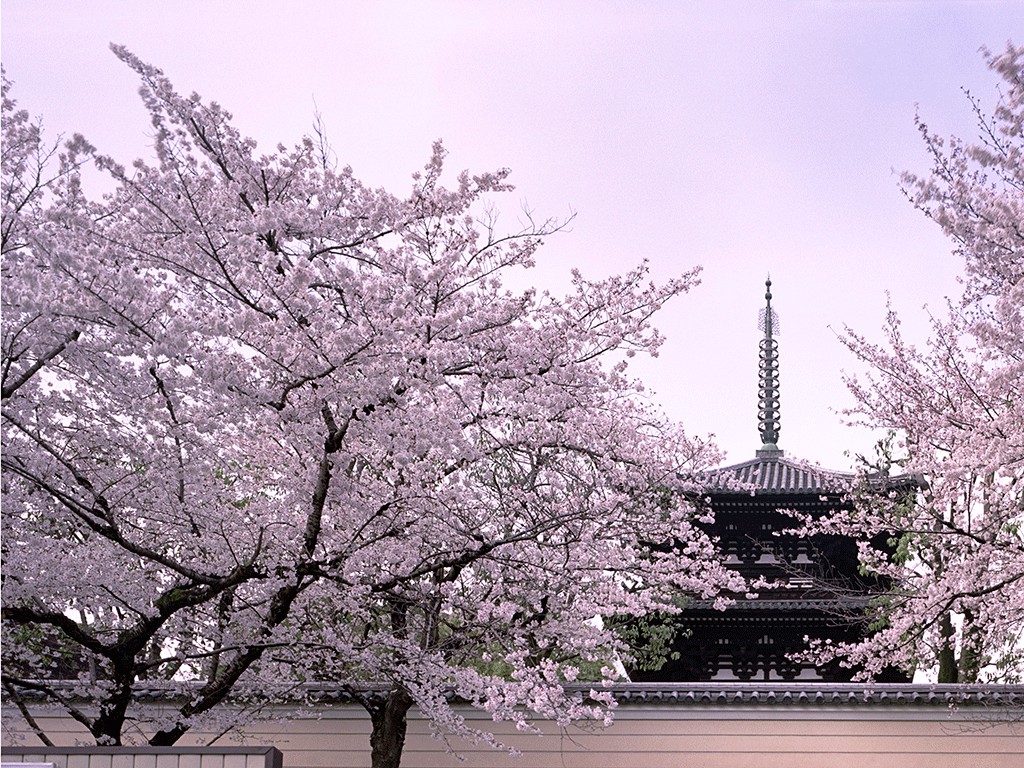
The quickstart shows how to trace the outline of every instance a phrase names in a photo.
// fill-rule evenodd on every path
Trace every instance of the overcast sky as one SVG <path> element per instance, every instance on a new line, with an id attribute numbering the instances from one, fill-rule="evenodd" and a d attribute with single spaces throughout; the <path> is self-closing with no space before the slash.
<path id="1" fill-rule="evenodd" d="M 926 305 L 938 312 L 957 291 L 958 262 L 942 234 L 901 196 L 898 170 L 928 171 L 928 160 L 914 125 L 915 110 L 938 133 L 976 136 L 965 87 L 991 109 L 997 85 L 978 48 L 1004 49 L 1008 39 L 1024 43 L 1024 3 L 993 0 L 834 2 L 513 2 L 219 1 L 1 0 L 0 57 L 20 105 L 43 117 L 49 134 L 79 132 L 124 163 L 148 154 L 148 119 L 138 99 L 136 78 L 107 48 L 118 42 L 164 70 L 180 90 L 220 102 L 264 149 L 297 143 L 319 111 L 338 158 L 367 183 L 405 194 L 438 137 L 446 143 L 450 173 L 510 167 L 516 190 L 500 201 L 503 222 L 515 230 L 526 206 L 542 217 L 576 215 L 568 230 L 547 239 L 529 282 L 562 292 L 574 266 L 593 278 L 624 271 L 646 258 L 657 280 L 703 264 L 703 285 L 664 310 L 657 325 L 668 338 L 659 358 L 632 367 L 665 410 L 695 434 L 713 433 L 731 462 L 751 458 L 760 441 L 757 432 L 757 317 L 768 272 L 781 325 L 781 446 L 788 456 L 840 470 L 852 466 L 844 452 L 871 451 L 872 434 L 844 426 L 838 411 L 851 404 L 841 374 L 858 368 L 836 336 L 846 326 L 880 339 L 888 290 L 911 338 L 927 338 Z"/>

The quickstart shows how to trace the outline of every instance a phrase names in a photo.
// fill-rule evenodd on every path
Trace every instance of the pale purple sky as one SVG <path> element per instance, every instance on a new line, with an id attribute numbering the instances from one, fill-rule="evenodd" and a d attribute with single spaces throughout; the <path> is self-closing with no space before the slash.
<path id="1" fill-rule="evenodd" d="M 870 451 L 874 436 L 845 426 L 835 411 L 851 404 L 840 374 L 858 368 L 834 333 L 845 325 L 880 339 L 888 290 L 911 338 L 926 338 L 925 304 L 941 312 L 945 296 L 956 295 L 959 266 L 948 241 L 901 196 L 894 170 L 927 171 L 928 160 L 914 125 L 915 103 L 932 130 L 975 136 L 965 86 L 990 109 L 997 85 L 977 49 L 1002 50 L 1009 38 L 1024 43 L 1024 3 L 993 0 L 838 2 L 490 2 L 240 1 L 1 0 L 0 55 L 20 105 L 43 117 L 50 134 L 79 132 L 124 163 L 147 153 L 148 120 L 138 100 L 136 78 L 107 48 L 118 42 L 164 70 L 183 93 L 195 91 L 233 111 L 239 128 L 266 149 L 298 142 L 319 110 L 339 160 L 366 182 L 404 194 L 438 137 L 446 142 L 450 172 L 511 167 L 517 190 L 499 201 L 504 223 L 515 229 L 524 204 L 543 217 L 578 213 L 569 230 L 548 239 L 528 280 L 540 288 L 565 289 L 572 266 L 593 277 L 623 272 L 646 257 L 657 279 L 703 264 L 703 285 L 664 310 L 657 324 L 668 338 L 658 359 L 633 365 L 665 410 L 697 434 L 713 433 L 731 462 L 751 458 L 760 444 L 756 428 L 758 313 L 768 271 L 781 321 L 781 447 L 791 456 L 838 470 L 851 467 L 844 451 Z"/>

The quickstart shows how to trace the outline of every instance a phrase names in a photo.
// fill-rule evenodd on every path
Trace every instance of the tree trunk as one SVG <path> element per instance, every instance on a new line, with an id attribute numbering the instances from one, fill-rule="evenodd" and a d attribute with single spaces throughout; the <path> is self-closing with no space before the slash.
<path id="1" fill-rule="evenodd" d="M 938 683 L 958 683 L 958 669 L 955 648 L 954 630 L 950 614 L 946 611 L 939 623 L 940 645 L 938 656 L 939 662 Z"/>
<path id="2" fill-rule="evenodd" d="M 978 681 L 981 665 L 981 655 L 978 649 L 978 630 L 974 622 L 974 612 L 965 609 L 961 634 L 962 640 L 959 661 L 959 673 L 958 682 L 965 683 L 974 683 Z"/>
<path id="3" fill-rule="evenodd" d="M 407 729 L 406 715 L 413 703 L 411 697 L 402 689 L 391 690 L 382 704 L 369 709 L 372 724 L 371 743 L 371 768 L 399 768 Z"/>

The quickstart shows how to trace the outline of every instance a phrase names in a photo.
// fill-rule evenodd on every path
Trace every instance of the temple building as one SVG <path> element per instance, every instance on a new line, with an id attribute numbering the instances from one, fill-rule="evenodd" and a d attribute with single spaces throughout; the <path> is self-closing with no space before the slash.
<path id="1" fill-rule="evenodd" d="M 804 462 L 787 459 L 778 445 L 780 432 L 778 354 L 779 319 L 771 304 L 771 280 L 766 280 L 766 306 L 760 311 L 760 383 L 758 416 L 761 445 L 752 459 L 702 475 L 696 501 L 710 506 L 715 520 L 705 528 L 716 538 L 724 563 L 738 571 L 750 585 L 767 582 L 773 587 L 751 589 L 756 595 L 734 595 L 735 602 L 725 610 L 717 610 L 709 600 L 692 600 L 679 615 L 658 617 L 675 631 L 661 667 L 629 669 L 631 680 L 649 682 L 817 680 L 828 682 L 850 681 L 855 671 L 838 665 L 819 667 L 793 660 L 792 655 L 809 647 L 806 638 L 848 642 L 862 638 L 867 630 L 864 611 L 870 599 L 884 591 L 886 585 L 858 571 L 857 543 L 848 537 L 832 536 L 801 537 L 783 532 L 797 524 L 792 511 L 821 518 L 850 505 L 847 496 L 858 480 L 854 474 L 826 471 Z M 908 477 L 888 482 L 911 493 L 916 486 Z M 894 669 L 881 682 L 907 682 L 907 676 Z"/>

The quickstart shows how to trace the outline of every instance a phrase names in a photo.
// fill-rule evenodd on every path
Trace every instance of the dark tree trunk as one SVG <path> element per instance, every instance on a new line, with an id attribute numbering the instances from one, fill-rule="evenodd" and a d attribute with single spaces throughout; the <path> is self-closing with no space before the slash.
<path id="1" fill-rule="evenodd" d="M 136 668 L 134 653 L 127 653 L 107 660 L 109 667 L 100 671 L 111 681 L 111 688 L 103 695 L 98 708 L 98 714 L 92 722 L 91 731 L 98 746 L 120 746 L 122 742 L 122 735 L 129 706 L 133 700 L 133 686 Z"/>
<path id="2" fill-rule="evenodd" d="M 382 704 L 368 708 L 371 717 L 372 731 L 370 739 L 372 768 L 399 768 L 406 735 L 407 724 L 406 715 L 413 703 L 411 698 L 403 689 L 391 690 Z"/>
<path id="3" fill-rule="evenodd" d="M 939 662 L 938 683 L 958 683 L 958 668 L 955 650 L 954 629 L 950 615 L 947 611 L 940 620 L 939 627 L 940 645 L 938 656 Z"/>
<path id="4" fill-rule="evenodd" d="M 980 672 L 982 657 L 977 645 L 979 632 L 974 623 L 974 612 L 965 609 L 962 628 L 962 645 L 959 658 L 958 683 L 977 683 Z"/>

